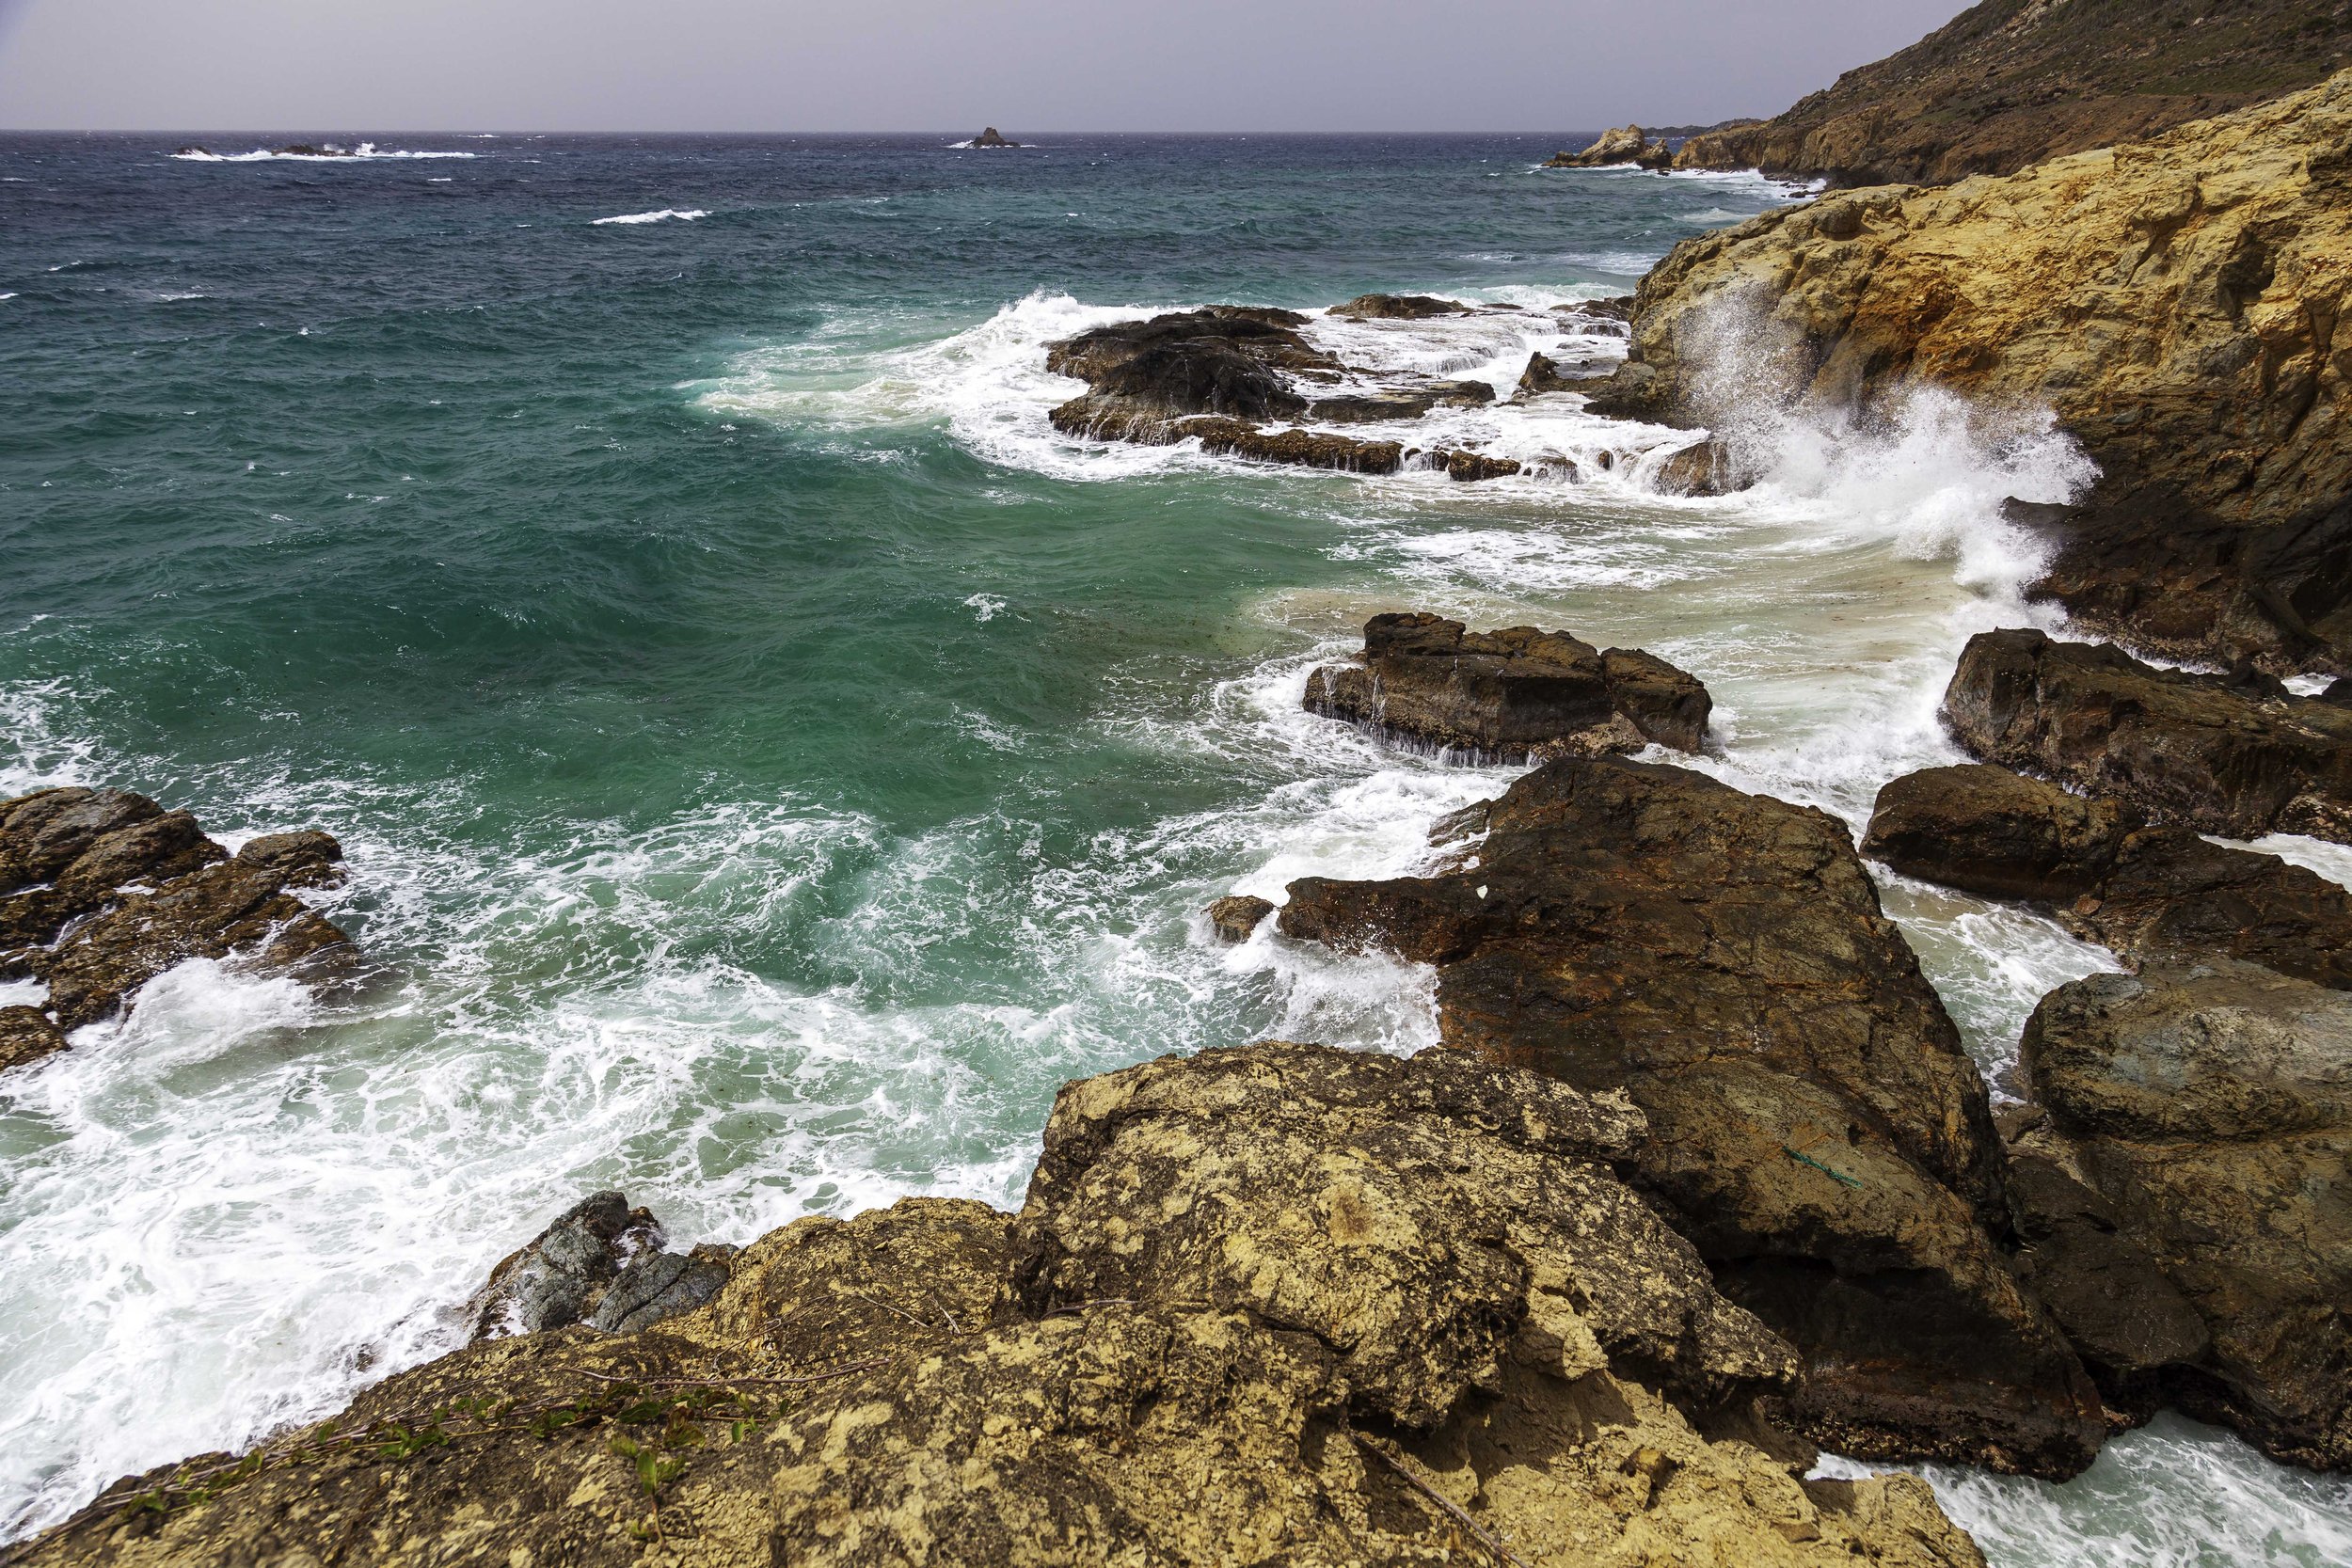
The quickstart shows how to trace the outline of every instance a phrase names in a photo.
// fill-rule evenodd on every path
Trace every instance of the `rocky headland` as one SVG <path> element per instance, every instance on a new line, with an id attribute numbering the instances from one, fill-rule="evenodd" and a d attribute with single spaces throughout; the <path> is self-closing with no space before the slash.
<path id="1" fill-rule="evenodd" d="M 39 980 L 48 987 L 44 1004 L 0 1008 L 0 1069 L 64 1050 L 70 1031 L 126 1010 L 140 986 L 190 958 L 228 959 L 250 973 L 292 974 L 318 983 L 350 974 L 358 956 L 347 936 L 301 899 L 301 890 L 329 888 L 342 881 L 342 849 L 331 836 L 314 832 L 270 834 L 249 840 L 234 855 L 204 834 L 194 817 L 123 789 L 64 787 L 0 801 L 0 978 Z"/>
<path id="2" fill-rule="evenodd" d="M 1923 385 L 1947 388 L 1990 409 L 2048 408 L 2100 467 L 2099 486 L 2077 506 L 2020 512 L 2055 547 L 2042 588 L 2084 623 L 2172 657 L 2250 658 L 2270 671 L 2352 672 L 2352 446 L 2341 318 L 2352 253 L 2352 71 L 2301 92 L 2134 143 L 2071 154 L 2011 174 L 1933 188 L 1883 187 L 1840 193 L 1682 244 L 1641 282 L 1628 361 L 1591 394 L 1595 410 L 1675 424 L 1732 424 L 1758 400 L 1872 414 Z"/>
<path id="3" fill-rule="evenodd" d="M 2005 174 L 2062 154 L 2137 139 L 2304 87 L 2352 62 L 2352 7 L 2340 0 L 2245 0 L 2224 7 L 2185 0 L 1984 0 L 1927 38 L 1884 59 L 1855 69 L 1772 119 L 1701 131 L 1682 141 L 1673 164 L 1681 168 L 1748 168 L 1847 185 L 1949 182 L 1979 174 Z"/>

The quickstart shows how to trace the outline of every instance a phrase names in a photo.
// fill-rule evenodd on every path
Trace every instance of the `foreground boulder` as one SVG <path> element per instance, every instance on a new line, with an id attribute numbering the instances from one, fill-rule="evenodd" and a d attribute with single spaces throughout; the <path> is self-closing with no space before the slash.
<path id="1" fill-rule="evenodd" d="M 2025 1070 L 2047 1123 L 2023 1132 L 2018 1148 L 2042 1163 L 2042 1197 L 2026 1205 L 2035 1284 L 2074 1336 L 2119 1408 L 2139 1414 L 2167 1403 L 2239 1431 L 2275 1458 L 2332 1470 L 2352 1467 L 2352 996 L 2229 959 L 2153 963 L 2137 975 L 2096 975 L 2051 992 L 2029 1022 L 2020 1049 Z"/>
<path id="2" fill-rule="evenodd" d="M 128 791 L 70 787 L 46 790 L 0 803 L 0 975 L 46 981 L 46 1015 L 67 1031 L 120 1012 L 139 987 L 187 958 L 232 959 L 247 970 L 322 978 L 348 968 L 356 956 L 345 934 L 305 904 L 294 890 L 329 888 L 342 880 L 342 850 L 333 838 L 321 832 L 272 834 L 252 839 L 234 856 L 201 833 L 194 818 Z"/>
<path id="3" fill-rule="evenodd" d="M 1017 1219 L 965 1201 L 912 1199 L 850 1220 L 806 1218 L 745 1248 L 708 1305 L 628 1336 L 572 1327 L 485 1341 L 384 1382 L 339 1417 L 238 1458 L 214 1455 L 124 1481 L 30 1549 L 31 1563 L 176 1564 L 321 1560 L 678 1564 L 1445 1564 L 1473 1553 L 1532 1563 L 1727 1561 L 1782 1567 L 1976 1568 L 1982 1560 L 1917 1480 L 1804 1481 L 1814 1451 L 1762 1421 L 1753 1397 L 1789 1377 L 1789 1350 L 1714 1288 L 1700 1259 L 1611 1173 L 1643 1132 L 1629 1104 L 1440 1051 L 1411 1060 L 1270 1043 L 1164 1060 L 1068 1086 L 1057 1100 L 1030 1197 Z"/>
<path id="4" fill-rule="evenodd" d="M 2008 767 L 2039 772 L 2089 793 L 2130 802 L 2153 820 L 2241 838 L 2283 832 L 2352 842 L 2352 708 L 2290 694 L 2276 680 L 2249 672 L 2229 677 L 2154 669 L 2108 645 L 2055 641 L 2036 629 L 1979 633 L 1964 648 L 1944 699 L 1944 715 L 1955 737 L 1975 755 Z"/>
<path id="5" fill-rule="evenodd" d="M 2304 91 L 2159 135 L 1938 189 L 1874 188 L 1840 193 L 1682 244 L 1643 280 L 1629 361 L 1592 398 L 1596 410 L 1670 423 L 1710 424 L 1769 385 L 1798 404 L 1876 413 L 1925 385 L 1948 388 L 1989 408 L 2048 407 L 2104 475 L 2081 508 L 2039 515 L 2060 547 L 2045 590 L 2104 628 L 2168 654 L 2352 674 L 2352 409 L 2342 362 L 2340 257 L 2352 250 L 2352 71 Z M 2085 34 L 2090 48 L 2137 61 L 2101 32 Z M 2078 3 L 2052 9 L 2069 27 L 2090 23 Z M 2297 39 L 2287 49 L 2304 70 L 2323 60 Z M 2042 124 L 2050 105 L 2019 99 L 2017 113 Z"/>
<path id="6" fill-rule="evenodd" d="M 2352 893 L 2277 856 L 2215 845 L 2188 829 L 2146 828 L 2137 808 L 2109 800 L 2091 800 L 1989 764 L 1925 769 L 1888 783 L 1878 798 L 1861 852 L 1905 874 L 1989 896 L 2047 902 L 2062 924 L 2135 962 L 2168 952 L 2205 952 L 2233 957 L 2327 986 L 2352 990 Z"/>
<path id="7" fill-rule="evenodd" d="M 1306 708 L 1421 744 L 1502 759 L 1640 750 L 1653 742 L 1693 752 L 1703 746 L 1711 702 L 1699 680 L 1641 650 L 1597 650 L 1568 634 L 1526 626 L 1470 634 L 1462 623 L 1423 612 L 1377 614 L 1367 623 L 1361 663 L 1320 667 L 1309 674 Z"/>
<path id="8" fill-rule="evenodd" d="M 1633 1153 L 1635 1180 L 1707 1258 L 1722 1289 L 1794 1343 L 1805 1361 L 1804 1380 L 1777 1407 L 1803 1433 L 1849 1453 L 1960 1458 L 2037 1474 L 2068 1475 L 2087 1465 L 2105 1434 L 2097 1395 L 2054 1324 L 2014 1284 L 1997 1241 L 2010 1226 L 1986 1089 L 1899 931 L 1885 918 L 1844 826 L 1821 812 L 1740 792 L 1687 769 L 1568 757 L 1529 773 L 1486 810 L 1485 840 L 1457 849 L 1458 873 L 1375 882 L 1295 881 L 1280 930 L 1344 948 L 1377 946 L 1437 967 L 1439 1028 L 1447 1043 L 1549 1074 L 1592 1093 L 1622 1088 L 1646 1116 L 1650 1134 Z"/>

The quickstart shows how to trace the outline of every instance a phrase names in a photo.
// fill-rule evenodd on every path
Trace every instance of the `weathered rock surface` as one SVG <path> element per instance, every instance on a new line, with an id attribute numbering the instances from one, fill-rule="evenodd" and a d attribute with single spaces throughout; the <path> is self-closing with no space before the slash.
<path id="1" fill-rule="evenodd" d="M 1430 296 L 1371 293 L 1330 308 L 1327 314 L 1359 320 L 1421 320 L 1470 313 L 1473 308 L 1461 302 Z"/>
<path id="2" fill-rule="evenodd" d="M 0 1070 L 36 1061 L 67 1048 L 69 1042 L 63 1031 L 42 1011 L 27 1005 L 0 1007 Z"/>
<path id="3" fill-rule="evenodd" d="M 700 1247 L 691 1254 L 670 1253 L 662 1227 L 645 1208 L 631 1209 L 621 1193 L 607 1190 L 591 1196 L 554 1221 L 535 1240 L 500 1262 L 475 1302 L 475 1340 L 511 1334 L 533 1333 L 584 1322 L 604 1332 L 635 1332 L 705 1304 L 714 1296 L 729 1276 L 724 1253 Z"/>
<path id="4" fill-rule="evenodd" d="M 1964 648 L 1944 699 L 1944 714 L 1956 738 L 1979 757 L 2049 776 L 2090 793 L 2128 801 L 2154 820 L 2242 838 L 2281 831 L 2352 842 L 2352 710 L 2314 699 L 2294 697 L 2276 682 L 2248 671 L 2236 676 L 2200 675 L 2151 667 L 2108 645 L 2055 641 L 2035 629 L 1979 633 Z"/>
<path id="5" fill-rule="evenodd" d="M 1655 168 L 1666 167 L 1673 158 L 1663 139 L 1653 142 L 1639 125 L 1630 124 L 1606 132 L 1579 152 L 1559 151 L 1547 161 L 1547 167 L 1592 167 L 1634 165 Z"/>
<path id="6" fill-rule="evenodd" d="M 347 966 L 355 956 L 346 936 L 290 891 L 330 886 L 341 880 L 341 848 L 329 835 L 314 832 L 268 835 L 250 841 L 235 857 L 207 837 L 187 813 L 167 813 L 151 800 L 127 791 L 73 787 L 45 790 L 0 803 L 0 974 L 41 979 L 50 988 L 44 1012 L 67 1031 L 120 1011 L 138 987 L 188 958 L 230 958 L 250 969 L 320 978 Z M 14 1032 L 29 1050 L 49 1037 L 27 1022 Z"/>
<path id="7" fill-rule="evenodd" d="M 2020 1048 L 2026 1074 L 2049 1120 L 2019 1140 L 2084 1193 L 2038 1206 L 2061 1219 L 2078 1209 L 2092 1221 L 2035 1236 L 2033 1276 L 2123 1409 L 2169 1403 L 2238 1430 L 2274 1457 L 2323 1468 L 2352 1468 L 2352 997 L 2232 959 L 2153 963 L 2136 976 L 2096 975 L 2051 992 L 2029 1022 Z"/>
<path id="8" fill-rule="evenodd" d="M 1982 1561 L 1917 1481 L 1802 1481 L 1812 1450 L 1760 1423 L 1746 1395 L 1788 1376 L 1788 1349 L 1715 1291 L 1696 1256 L 1609 1173 L 1642 1126 L 1629 1104 L 1440 1052 L 1408 1061 L 1273 1044 L 1157 1062 L 1065 1088 L 1047 1131 L 1047 1154 L 1019 1220 L 965 1201 L 913 1200 L 846 1222 L 806 1218 L 746 1248 L 709 1305 L 629 1336 L 566 1328 L 482 1342 L 371 1388 L 336 1420 L 286 1436 L 244 1462 L 215 1455 L 123 1481 L 30 1551 L 29 1562 L 177 1565 L 302 1560 L 739 1564 L 1442 1563 L 1507 1546 L 1529 1565 L 1692 1562 L 1972 1568 Z"/>
<path id="9" fill-rule="evenodd" d="M 2064 925 L 2135 962 L 2168 953 L 2211 953 L 2239 958 L 2327 986 L 2352 990 L 2352 893 L 2274 855 L 2214 845 L 2188 829 L 2143 827 L 2140 812 L 2127 804 L 2078 797 L 2053 784 L 1984 764 L 1927 769 L 1895 780 L 1882 789 L 1861 851 L 1905 874 L 1989 896 L 2048 902 Z"/>
<path id="10" fill-rule="evenodd" d="M 2008 176 L 1932 189 L 1881 187 L 1838 194 L 1682 244 L 1643 280 L 1629 361 L 1593 397 L 1596 410 L 1673 423 L 1719 424 L 1761 388 L 1779 388 L 1792 403 L 1876 411 L 1921 383 L 1951 388 L 1991 407 L 2049 406 L 2106 476 L 2083 513 L 2043 517 L 2062 544 L 2046 591 L 2135 636 L 2142 619 L 2165 652 L 2352 673 L 2352 427 L 2341 319 L 2352 245 L 2352 71 L 2310 89 L 2137 143 L 2075 153 Z"/>
<path id="11" fill-rule="evenodd" d="M 1236 943 L 1246 942 L 1276 907 L 1269 900 L 1252 895 L 1235 895 L 1218 898 L 1211 903 L 1206 911 L 1212 928 L 1221 941 Z"/>
<path id="12" fill-rule="evenodd" d="M 1654 479 L 1658 489 L 1669 494 L 1691 496 L 1718 496 L 1736 493 L 1752 487 L 1756 478 L 1728 442 L 1712 436 L 1672 453 L 1660 467 Z"/>
<path id="13" fill-rule="evenodd" d="M 1851 185 L 1953 181 L 1974 174 L 2005 174 L 2058 155 L 2148 136 L 2175 125 L 2303 87 L 2352 61 L 2352 9 L 2338 0 L 2252 0 L 2224 8 L 2190 0 L 1988 0 L 1897 55 L 1852 71 L 1771 120 L 1691 135 L 1677 151 L 1677 167 L 1748 168 Z"/>
<path id="14" fill-rule="evenodd" d="M 1653 742 L 1693 752 L 1702 747 L 1712 702 L 1697 679 L 1640 650 L 1597 650 L 1568 634 L 1521 627 L 1470 634 L 1461 623 L 1426 613 L 1388 613 L 1367 622 L 1361 663 L 1320 667 L 1310 674 L 1304 705 L 1311 710 L 1422 744 L 1508 758 L 1607 751 L 1635 752 Z"/>
<path id="15" fill-rule="evenodd" d="M 2010 1225 L 1985 1087 L 1839 824 L 1823 813 L 1739 792 L 1695 772 L 1600 758 L 1556 760 L 1525 776 L 1487 809 L 1486 839 L 1453 849 L 1458 873 L 1377 882 L 1295 881 L 1279 921 L 1283 933 L 1352 949 L 1375 944 L 1438 967 L 1437 1005 L 1445 1041 L 1599 1092 L 1623 1088 L 1648 1117 L 1649 1135 L 1634 1152 L 1635 1180 L 1708 1259 L 1722 1289 L 1797 1345 L 1806 1376 L 1781 1406 L 1801 1431 L 1849 1452 L 1961 1458 L 2044 1474 L 2069 1474 L 2087 1464 L 2105 1433 L 2096 1394 L 2056 1328 L 2013 1282 L 1994 1237 Z"/>
<path id="16" fill-rule="evenodd" d="M 1470 450 L 1452 449 L 1441 453 L 1443 467 L 1449 478 L 1457 483 L 1474 483 L 1518 474 L 1524 467 L 1518 460 L 1500 457 Z"/>

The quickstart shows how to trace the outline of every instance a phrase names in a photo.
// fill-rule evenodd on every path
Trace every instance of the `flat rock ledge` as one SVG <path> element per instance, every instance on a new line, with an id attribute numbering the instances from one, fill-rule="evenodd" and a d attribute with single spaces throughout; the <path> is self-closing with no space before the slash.
<path id="1" fill-rule="evenodd" d="M 1808 1481 L 1815 1450 L 1772 1425 L 1758 1403 L 1798 1374 L 1791 1348 L 1715 1286 L 1705 1262 L 1616 1172 L 1645 1138 L 1645 1117 L 1628 1100 L 1441 1050 L 1405 1059 L 1274 1042 L 1162 1060 L 1068 1085 L 1057 1098 L 1025 1207 L 1014 1216 L 961 1200 L 913 1199 L 849 1220 L 804 1218 L 737 1254 L 709 1302 L 630 1334 L 575 1325 L 484 1340 L 368 1389 L 342 1414 L 239 1456 L 209 1455 L 119 1482 L 25 1554 L 33 1564 L 186 1565 L 291 1560 L 741 1564 L 1460 1563 L 1692 1562 L 1975 1568 L 1983 1560 L 1915 1477 Z M 599 1195 L 591 1231 L 630 1217 L 618 1195 Z"/>
<path id="2" fill-rule="evenodd" d="M 1291 883 L 1279 930 L 1343 949 L 1380 948 L 1436 967 L 1438 1024 L 1446 1044 L 1556 1078 L 1588 1093 L 1624 1092 L 1643 1112 L 1650 1134 L 1631 1152 L 1630 1180 L 1706 1257 L 1719 1287 L 1797 1348 L 1804 1377 L 1772 1406 L 1797 1431 L 1845 1452 L 1885 1457 L 1936 1456 L 2053 1477 L 2079 1471 L 2105 1439 L 2097 1391 L 2058 1327 L 2010 1275 L 2003 1152 L 1983 1083 L 1838 821 L 1821 812 L 1740 792 L 1690 770 L 1602 757 L 1555 759 L 1522 778 L 1485 811 L 1485 838 L 1452 848 L 1458 872 L 1367 883 L 1308 879 Z"/>
<path id="3" fill-rule="evenodd" d="M 1478 759 L 1514 760 L 1560 755 L 1637 752 L 1654 743 L 1691 752 L 1703 748 L 1712 703 L 1698 679 L 1642 650 L 1597 649 L 1567 633 L 1523 626 L 1471 634 L 1462 623 L 1422 611 L 1375 615 L 1366 625 L 1360 663 L 1319 667 L 1310 673 L 1303 704 L 1309 711 L 1356 723 L 1383 736 Z"/>
<path id="4" fill-rule="evenodd" d="M 2036 629 L 1981 632 L 1967 642 L 1944 698 L 1944 718 L 1959 742 L 1980 759 L 2045 776 L 2090 794 L 2131 803 L 2154 821 L 2242 839 L 2285 832 L 2352 843 L 2352 706 L 2292 694 L 2275 678 L 2244 668 L 2227 676 L 2153 668 L 2111 645 L 2056 641 Z"/>
<path id="5" fill-rule="evenodd" d="M 139 987 L 189 958 L 230 959 L 246 970 L 326 980 L 348 974 L 358 956 L 347 936 L 299 898 L 297 891 L 332 887 L 342 879 L 341 847 L 324 832 L 268 834 L 250 840 L 234 855 L 208 837 L 186 812 L 167 812 L 146 796 L 116 788 L 59 787 L 0 801 L 0 978 L 40 980 L 49 988 L 42 1006 L 0 1008 L 0 1069 L 64 1049 L 68 1032 L 126 1010 Z"/>

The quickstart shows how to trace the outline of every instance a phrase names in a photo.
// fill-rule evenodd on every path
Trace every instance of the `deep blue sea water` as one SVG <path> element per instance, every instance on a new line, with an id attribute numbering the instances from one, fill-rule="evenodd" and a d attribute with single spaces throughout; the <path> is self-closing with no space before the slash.
<path id="1" fill-rule="evenodd" d="M 1951 754 L 1931 716 L 1953 651 L 1971 629 L 2021 620 L 2029 550 L 1996 521 L 2004 494 L 2064 494 L 2080 462 L 2048 432 L 1925 397 L 1889 431 L 1760 421 L 1772 479 L 1730 500 L 1659 497 L 1640 472 L 1682 436 L 1591 420 L 1570 401 L 1432 416 L 1448 438 L 1579 457 L 1583 483 L 1319 475 L 1055 436 L 1043 345 L 1096 320 L 1220 300 L 1318 309 L 1376 288 L 1522 306 L 1522 318 L 1317 326 L 1360 359 L 1513 385 L 1532 348 L 1609 355 L 1539 308 L 1624 291 L 1672 245 L 1793 198 L 1758 178 L 1536 169 L 1562 137 L 1069 137 L 1013 153 L 949 149 L 949 138 L 375 137 L 372 158 L 244 157 L 308 135 L 203 136 L 214 156 L 172 156 L 184 136 L 0 138 L 0 794 L 62 781 L 122 784 L 195 811 L 221 836 L 319 825 L 344 840 L 355 875 L 332 908 L 380 968 L 365 994 L 341 1003 L 191 964 L 61 1056 L 0 1082 L 0 1534 L 54 1518 L 116 1475 L 332 1410 L 360 1381 L 446 1349 L 486 1267 L 588 1189 L 620 1184 L 686 1238 L 744 1239 L 794 1217 L 938 1191 L 1017 1202 L 1056 1086 L 1148 1055 L 1271 1034 L 1401 1050 L 1432 1038 L 1425 975 L 1378 960 L 1209 941 L 1197 911 L 1218 893 L 1410 867 L 1429 821 L 1510 776 L 1401 754 L 1296 710 L 1303 674 L 1379 609 L 1422 608 L 1656 648 L 1708 679 L 1727 742 L 1714 771 L 1858 818 L 1885 777 Z M 2352 1557 L 2347 1496 L 2185 1422 L 2131 1436 L 2065 1489 L 1938 1472 L 1947 1499 L 2001 1563 L 2315 1563 Z M 2031 916 L 1901 883 L 1886 895 L 1992 1073 L 2042 990 L 2109 961 Z"/>

